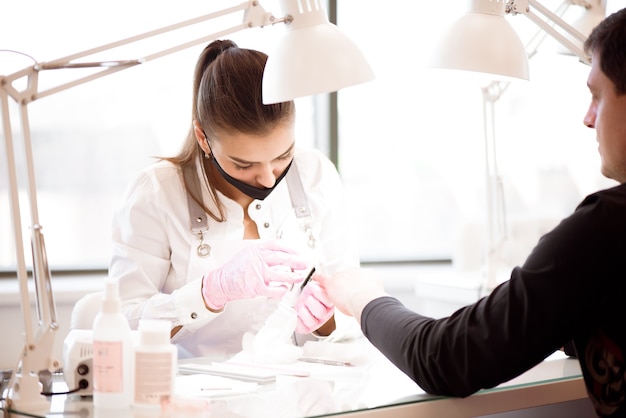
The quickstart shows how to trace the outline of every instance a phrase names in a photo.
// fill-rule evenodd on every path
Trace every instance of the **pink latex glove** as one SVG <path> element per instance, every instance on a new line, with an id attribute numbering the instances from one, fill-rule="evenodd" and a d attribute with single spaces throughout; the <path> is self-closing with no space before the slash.
<path id="1" fill-rule="evenodd" d="M 331 318 L 334 312 L 334 305 L 327 296 L 326 292 L 317 281 L 311 280 L 304 288 L 298 298 L 294 307 L 297 314 L 297 323 L 295 333 L 307 334 L 317 330 Z"/>
<path id="2" fill-rule="evenodd" d="M 250 299 L 259 296 L 263 296 L 280 299 L 295 283 L 299 283 L 306 277 L 308 265 L 305 259 L 294 250 L 276 241 L 264 241 L 258 244 L 252 244 L 235 255 L 231 260 L 215 270 L 206 273 L 202 280 L 202 294 L 206 305 L 210 308 L 217 311 L 222 309 L 227 302 L 240 299 Z"/>

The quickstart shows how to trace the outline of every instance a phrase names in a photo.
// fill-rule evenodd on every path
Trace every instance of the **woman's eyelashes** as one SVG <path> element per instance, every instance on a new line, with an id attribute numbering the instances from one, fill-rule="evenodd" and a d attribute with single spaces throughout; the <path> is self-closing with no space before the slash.
<path id="1" fill-rule="evenodd" d="M 254 163 L 243 165 L 242 164 L 233 162 L 233 164 L 236 170 L 240 170 L 243 171 L 251 169 L 254 165 L 256 163 Z M 282 162 L 286 161 L 290 161 L 293 157 L 293 153 L 290 153 L 285 155 L 276 158 L 276 160 Z"/>

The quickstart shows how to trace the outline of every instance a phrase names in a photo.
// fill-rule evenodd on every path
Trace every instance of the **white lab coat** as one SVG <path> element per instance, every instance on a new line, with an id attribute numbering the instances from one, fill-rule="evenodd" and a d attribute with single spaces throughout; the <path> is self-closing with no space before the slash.
<path id="1" fill-rule="evenodd" d="M 235 202 L 220 194 L 226 210 L 227 221 L 220 223 L 209 218 L 208 232 L 204 236 L 204 242 L 211 246 L 210 256 L 200 257 L 197 253 L 200 238 L 191 232 L 187 200 L 180 168 L 166 161 L 160 161 L 144 169 L 130 185 L 122 205 L 115 213 L 113 223 L 113 253 L 108 276 L 119 279 L 123 310 L 133 328 L 137 328 L 139 319 L 167 319 L 175 326 L 183 326 L 172 341 L 190 355 L 228 358 L 242 349 L 242 338 L 245 333 L 258 331 L 267 317 L 276 307 L 277 301 L 262 297 L 229 302 L 222 313 L 213 313 L 206 309 L 201 293 L 201 279 L 204 273 L 230 260 L 237 251 L 249 244 L 251 240 L 243 240 L 243 208 Z M 294 214 L 286 179 L 282 181 L 266 199 L 252 202 L 248 209 L 251 219 L 256 222 L 261 239 L 282 238 L 297 246 L 310 257 L 311 265 L 316 265 L 328 274 L 359 266 L 359 260 L 355 232 L 351 226 L 351 217 L 346 208 L 341 181 L 335 167 L 320 151 L 296 149 L 295 158 L 313 218 L 313 230 L 317 244 L 314 250 L 307 245 L 309 238 Z M 205 182 L 199 163 L 196 172 L 201 179 L 205 204 L 211 207 Z"/>

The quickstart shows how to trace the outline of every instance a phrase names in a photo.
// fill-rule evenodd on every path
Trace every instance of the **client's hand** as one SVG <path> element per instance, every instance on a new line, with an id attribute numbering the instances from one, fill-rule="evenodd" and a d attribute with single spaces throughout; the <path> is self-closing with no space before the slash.
<path id="1" fill-rule="evenodd" d="M 302 334 L 308 334 L 318 329 L 332 317 L 334 310 L 334 306 L 326 294 L 323 288 L 316 281 L 311 280 L 304 288 L 298 298 L 294 307 L 297 314 L 297 325 L 295 331 Z M 321 276 L 321 274 L 317 274 L 315 277 Z"/>
<path id="2" fill-rule="evenodd" d="M 307 261 L 294 250 L 277 241 L 264 241 L 249 246 L 235 255 L 231 260 L 215 270 L 206 273 L 202 280 L 202 294 L 207 307 L 215 311 L 221 310 L 227 302 L 239 299 L 248 299 L 260 296 L 264 296 L 272 298 L 281 298 L 294 284 L 302 281 L 306 275 Z"/>
<path id="3" fill-rule="evenodd" d="M 333 276 L 321 275 L 317 275 L 316 279 L 325 291 L 331 302 L 335 304 L 338 309 L 345 314 L 353 316 L 360 322 L 362 309 L 372 300 L 382 296 L 388 296 L 388 293 L 385 291 L 381 281 L 373 269 L 356 268 L 335 274 Z"/>

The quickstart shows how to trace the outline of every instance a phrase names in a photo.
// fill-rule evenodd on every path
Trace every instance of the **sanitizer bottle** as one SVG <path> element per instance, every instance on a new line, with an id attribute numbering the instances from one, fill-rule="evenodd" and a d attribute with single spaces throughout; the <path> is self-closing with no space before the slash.
<path id="1" fill-rule="evenodd" d="M 132 339 L 130 328 L 127 319 L 121 312 L 121 303 L 119 295 L 119 285 L 117 280 L 107 278 L 101 310 L 95 318 L 93 328 L 93 401 L 95 409 L 129 409 L 131 401 L 131 369 Z"/>
<path id="2" fill-rule="evenodd" d="M 175 345 L 170 342 L 171 325 L 170 321 L 162 320 L 139 320 L 139 341 L 134 347 L 133 362 L 134 366 L 133 381 L 133 399 L 132 403 L 134 408 L 159 409 L 164 405 L 168 405 L 174 395 L 174 387 L 177 368 L 177 350 Z"/>

